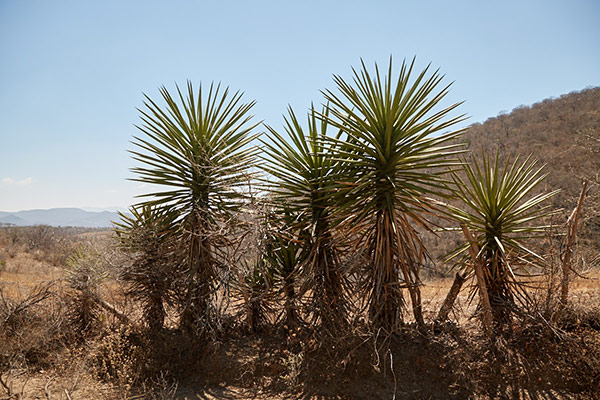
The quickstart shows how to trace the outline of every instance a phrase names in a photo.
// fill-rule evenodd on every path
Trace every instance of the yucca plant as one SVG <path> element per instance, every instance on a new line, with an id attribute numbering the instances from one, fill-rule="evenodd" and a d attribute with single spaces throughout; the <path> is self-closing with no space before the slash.
<path id="1" fill-rule="evenodd" d="M 271 200 L 275 211 L 281 215 L 290 213 L 296 217 L 288 219 L 287 231 L 306 254 L 301 268 L 303 281 L 299 295 L 309 294 L 313 319 L 319 321 L 323 328 L 332 330 L 343 325 L 346 317 L 346 306 L 344 298 L 344 275 L 340 268 L 339 256 L 332 231 L 332 216 L 335 196 L 333 191 L 339 163 L 335 158 L 329 143 L 325 141 L 328 125 L 327 120 L 319 117 L 312 105 L 308 115 L 308 126 L 304 129 L 290 106 L 288 116 L 284 116 L 286 137 L 267 125 L 270 141 L 263 141 L 265 163 L 263 169 L 277 179 L 270 187 Z M 327 116 L 327 107 L 321 114 Z"/>
<path id="2" fill-rule="evenodd" d="M 177 258 L 174 253 L 177 245 L 179 226 L 176 221 L 176 215 L 156 206 L 145 205 L 145 206 L 130 208 L 130 214 L 119 213 L 121 220 L 115 223 L 115 230 L 120 246 L 123 251 L 132 255 L 134 261 L 129 265 L 124 265 L 120 272 L 120 277 L 128 286 L 127 294 L 140 301 L 143 306 L 145 319 L 151 331 L 159 331 L 163 326 L 165 315 L 164 302 L 170 303 L 169 293 L 173 288 L 173 284 L 178 278 L 178 271 Z"/>
<path id="3" fill-rule="evenodd" d="M 97 251 L 90 246 L 78 246 L 69 255 L 66 260 L 65 277 L 70 287 L 75 292 L 70 296 L 70 307 L 69 318 L 76 328 L 79 335 L 85 335 L 94 331 L 99 325 L 99 316 L 100 306 L 98 302 L 99 297 L 98 293 L 101 282 L 107 278 L 106 266 L 102 257 Z"/>
<path id="4" fill-rule="evenodd" d="M 246 242 L 244 246 L 245 251 L 236 264 L 241 265 L 234 270 L 234 279 L 232 285 L 233 295 L 242 300 L 236 303 L 237 314 L 245 320 L 247 328 L 252 332 L 256 332 L 269 321 L 269 317 L 273 313 L 278 294 L 275 289 L 275 271 L 266 259 L 266 255 L 271 247 L 271 234 L 269 220 L 269 208 L 263 198 L 253 198 L 248 211 L 251 228 L 248 238 L 250 243 Z M 248 253 L 248 249 L 255 250 Z"/>
<path id="5" fill-rule="evenodd" d="M 301 242 L 295 239 L 293 234 L 289 228 L 292 224 L 294 219 L 292 214 L 286 213 L 281 215 L 267 214 L 266 219 L 267 228 L 265 232 L 264 244 L 262 249 L 265 268 L 272 274 L 274 283 L 282 293 L 284 297 L 284 319 L 288 327 L 295 327 L 302 321 L 298 312 L 298 302 L 300 295 L 297 290 L 298 284 L 298 278 L 301 274 L 301 269 L 306 259 L 307 252 L 302 249 Z"/>
<path id="6" fill-rule="evenodd" d="M 262 253 L 258 259 L 250 262 L 246 261 L 242 261 L 242 266 L 239 270 L 233 285 L 234 293 L 241 297 L 241 302 L 238 306 L 239 312 L 245 320 L 246 325 L 251 332 L 257 332 L 268 320 L 269 315 L 273 312 L 272 305 L 274 298 L 274 282 L 273 271 L 266 265 Z"/>
<path id="7" fill-rule="evenodd" d="M 527 301 L 527 294 L 523 287 L 524 283 L 518 275 L 526 274 L 531 267 L 543 268 L 546 264 L 544 259 L 528 247 L 527 240 L 543 234 L 547 227 L 539 222 L 551 213 L 550 206 L 541 205 L 548 199 L 556 194 L 558 190 L 546 193 L 531 194 L 546 176 L 531 155 L 524 160 L 517 156 L 512 161 L 509 156 L 505 163 L 500 163 L 498 153 L 494 158 L 483 152 L 481 164 L 473 155 L 470 161 L 464 160 L 463 174 L 453 173 L 456 196 L 465 208 L 449 207 L 452 216 L 458 223 L 467 227 L 475 237 L 479 251 L 476 257 L 483 269 L 493 319 L 497 324 L 506 323 L 516 300 L 522 302 Z M 470 244 L 466 242 L 448 255 L 447 259 L 453 260 L 468 272 L 474 266 L 470 261 L 469 248 Z"/>
<path id="8" fill-rule="evenodd" d="M 437 195 L 443 196 L 446 188 L 445 171 L 456 163 L 452 156 L 459 151 L 456 142 L 461 130 L 446 132 L 449 128 L 463 120 L 463 116 L 449 117 L 459 103 L 435 111 L 448 92 L 450 85 L 439 88 L 442 77 L 437 71 L 430 74 L 428 67 L 413 77 L 414 60 L 409 64 L 403 61 L 398 77 L 394 79 L 394 70 L 390 59 L 387 74 L 382 74 L 376 64 L 374 74 L 370 73 L 363 62 L 360 71 L 354 70 L 353 80 L 349 83 L 339 76 L 334 77 L 338 92 L 327 90 L 323 93 L 331 105 L 331 117 L 324 116 L 326 120 L 346 134 L 345 141 L 337 140 L 339 159 L 343 161 L 346 176 L 339 186 L 338 198 L 342 213 L 354 230 L 355 244 L 369 260 L 363 272 L 362 288 L 368 297 L 370 319 L 374 325 L 393 331 L 403 320 L 402 312 L 405 307 L 403 289 L 407 289 L 411 298 L 414 316 L 418 324 L 423 324 L 421 305 L 419 269 L 428 254 L 420 238 L 417 227 L 427 230 L 432 228 L 427 216 L 436 210 L 428 197 Z"/>
<path id="9" fill-rule="evenodd" d="M 161 186 L 166 189 L 144 195 L 148 199 L 144 204 L 157 205 L 169 210 L 181 221 L 185 246 L 185 261 L 188 271 L 184 304 L 181 316 L 181 326 L 185 331 L 196 332 L 209 321 L 210 297 L 214 291 L 219 260 L 216 254 L 216 241 L 221 239 L 218 234 L 220 224 L 229 219 L 242 205 L 243 194 L 242 187 L 252 179 L 252 167 L 254 163 L 254 151 L 249 145 L 257 135 L 252 132 L 257 124 L 249 124 L 252 117 L 249 113 L 255 102 L 243 103 L 240 91 L 230 95 L 228 88 L 223 90 L 219 85 L 211 84 L 207 94 L 200 87 L 196 94 L 188 81 L 186 96 L 177 88 L 176 99 L 163 87 L 159 90 L 166 105 L 164 110 L 146 95 L 145 110 L 140 110 L 143 124 L 137 128 L 146 136 L 135 137 L 133 157 L 143 165 L 132 169 L 138 176 L 132 180 Z"/>

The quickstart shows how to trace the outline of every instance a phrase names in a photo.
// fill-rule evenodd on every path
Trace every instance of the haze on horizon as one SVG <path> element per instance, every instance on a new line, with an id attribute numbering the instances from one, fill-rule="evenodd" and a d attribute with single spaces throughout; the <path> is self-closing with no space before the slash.
<path id="1" fill-rule="evenodd" d="M 160 85 L 171 89 L 189 79 L 195 84 L 216 81 L 245 92 L 245 100 L 256 100 L 255 117 L 278 129 L 288 103 L 298 112 L 322 101 L 320 90 L 333 87 L 332 74 L 348 77 L 361 58 L 371 67 L 375 61 L 383 65 L 391 55 L 398 67 L 403 59 L 416 56 L 419 70 L 429 63 L 446 75 L 446 83 L 454 81 L 447 102 L 465 101 L 459 111 L 471 116 L 467 123 L 481 122 L 505 110 L 600 84 L 600 3 L 596 1 L 509 1 L 498 3 L 467 1 L 414 3 L 391 1 L 358 2 L 308 1 L 294 3 L 267 1 L 204 4 L 190 1 L 146 2 L 15 1 L 0 0 L 0 207 L 0 211 L 68 207 L 93 208 L 125 208 L 148 188 L 129 180 L 134 163 L 127 151 L 135 129 L 144 93 L 157 100 Z"/>

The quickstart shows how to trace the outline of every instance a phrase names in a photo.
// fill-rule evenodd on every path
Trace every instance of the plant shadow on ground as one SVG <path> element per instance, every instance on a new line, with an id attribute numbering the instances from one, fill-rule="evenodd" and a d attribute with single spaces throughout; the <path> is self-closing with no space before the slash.
<path id="1" fill-rule="evenodd" d="M 400 332 L 390 336 L 354 334 L 327 340 L 317 339 L 313 332 L 299 330 L 292 332 L 282 329 L 268 329 L 258 334 L 235 334 L 221 338 L 194 354 L 188 342 L 183 349 L 174 349 L 185 344 L 166 335 L 158 346 L 168 346 L 170 350 L 154 348 L 153 353 L 154 372 L 167 370 L 180 385 L 173 397 L 184 399 L 236 399 L 245 398 L 264 399 L 281 398 L 308 399 L 462 399 L 472 398 L 509 399 L 592 399 L 600 388 L 600 333 L 587 320 L 565 321 L 565 328 L 559 336 L 533 325 L 505 333 L 492 342 L 470 330 L 447 324 L 420 331 L 413 327 L 407 327 Z"/>

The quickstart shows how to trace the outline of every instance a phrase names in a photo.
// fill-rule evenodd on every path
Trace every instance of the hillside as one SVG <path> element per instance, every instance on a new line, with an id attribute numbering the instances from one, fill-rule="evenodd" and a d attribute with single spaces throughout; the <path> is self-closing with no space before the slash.
<path id="1" fill-rule="evenodd" d="M 553 207 L 565 209 L 561 214 L 560 221 L 565 221 L 570 211 L 575 207 L 584 179 L 589 181 L 589 193 L 584 205 L 583 217 L 579 235 L 583 242 L 592 246 L 597 251 L 600 246 L 600 86 L 563 95 L 558 98 L 550 98 L 529 106 L 520 106 L 507 113 L 503 113 L 484 122 L 472 125 L 465 134 L 464 138 L 473 152 L 479 153 L 482 149 L 494 152 L 498 149 L 502 159 L 510 154 L 519 154 L 525 156 L 532 154 L 542 163 L 546 163 L 546 190 L 563 189 L 553 200 Z"/>

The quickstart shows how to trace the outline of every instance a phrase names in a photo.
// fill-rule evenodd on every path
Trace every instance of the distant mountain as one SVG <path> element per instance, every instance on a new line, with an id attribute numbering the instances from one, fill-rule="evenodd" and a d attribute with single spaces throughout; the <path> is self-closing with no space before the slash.
<path id="1" fill-rule="evenodd" d="M 14 214 L 2 213 L 6 215 L 0 216 L 0 223 L 5 224 L 10 224 L 19 226 L 28 225 L 27 221 L 24 219 Z"/>
<path id="2" fill-rule="evenodd" d="M 87 211 L 77 208 L 54 208 L 45 210 L 27 210 L 15 212 L 0 212 L 0 224 L 11 224 L 19 226 L 38 225 L 63 226 L 94 227 L 110 227 L 113 221 L 119 220 L 119 215 L 115 212 L 106 211 L 98 212 Z"/>
<path id="3" fill-rule="evenodd" d="M 98 212 L 106 211 L 115 212 L 122 212 L 126 213 L 129 212 L 129 209 L 125 207 L 114 206 L 112 207 L 105 207 L 101 208 L 93 207 L 81 207 L 81 209 L 85 211 Z"/>

